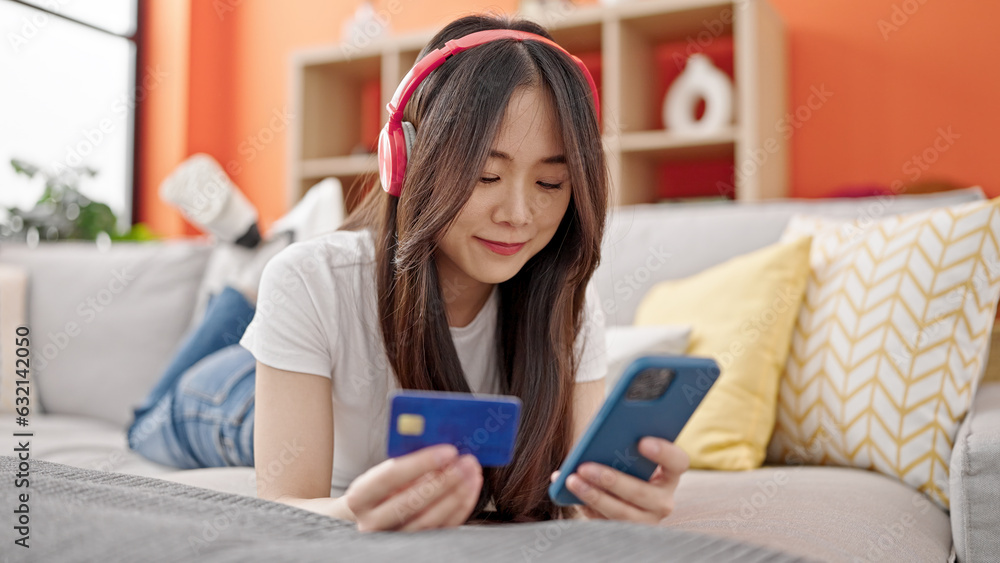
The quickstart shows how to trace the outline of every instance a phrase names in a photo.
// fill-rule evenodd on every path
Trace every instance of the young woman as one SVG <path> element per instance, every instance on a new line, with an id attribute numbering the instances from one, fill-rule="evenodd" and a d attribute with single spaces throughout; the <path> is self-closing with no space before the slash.
<path id="1" fill-rule="evenodd" d="M 194 333 L 185 343 L 202 342 L 201 348 L 174 365 L 137 415 L 129 436 L 134 448 L 180 466 L 255 465 L 259 497 L 358 522 L 359 530 L 413 530 L 460 525 L 469 521 L 527 521 L 566 517 L 606 518 L 656 523 L 672 512 L 674 488 L 689 459 L 669 441 L 648 437 L 640 442 L 639 453 L 660 464 L 650 481 L 639 480 L 606 466 L 585 463 L 567 484 L 586 504 L 577 510 L 558 507 L 546 495 L 550 479 L 603 400 L 605 364 L 603 317 L 591 277 L 598 264 L 608 198 L 608 182 L 594 90 L 588 73 L 537 24 L 503 17 L 468 16 L 446 25 L 417 57 L 437 56 L 441 65 L 405 78 L 394 100 L 409 129 L 406 152 L 389 137 L 380 143 L 383 190 L 373 189 L 338 231 L 287 246 L 265 265 L 258 292 L 228 288 L 208 305 L 201 337 Z M 503 468 L 481 468 L 473 455 L 459 455 L 451 444 L 429 447 L 398 458 L 385 459 L 389 394 L 400 388 L 517 395 L 524 403 L 513 461 Z M 237 331 L 252 316 L 238 347 L 217 335 Z M 433 51 L 473 42 L 445 57 Z M 502 32 L 483 34 L 484 30 L 514 30 L 535 35 Z"/>

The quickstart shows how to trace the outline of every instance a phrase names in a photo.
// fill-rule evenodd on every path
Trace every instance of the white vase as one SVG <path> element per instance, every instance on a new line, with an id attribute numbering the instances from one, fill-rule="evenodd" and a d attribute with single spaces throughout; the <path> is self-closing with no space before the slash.
<path id="1" fill-rule="evenodd" d="M 663 111 L 663 121 L 668 130 L 683 134 L 703 135 L 717 132 L 729 126 L 733 117 L 733 85 L 727 74 L 715 67 L 708 56 L 698 53 L 689 57 L 684 70 L 671 85 L 664 100 Z M 705 99 L 705 112 L 701 119 L 696 119 L 695 110 L 700 99 Z"/>

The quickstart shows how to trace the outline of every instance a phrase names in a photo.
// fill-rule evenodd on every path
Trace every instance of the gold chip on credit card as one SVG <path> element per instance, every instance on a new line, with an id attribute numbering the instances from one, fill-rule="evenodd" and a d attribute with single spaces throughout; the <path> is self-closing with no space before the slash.
<path id="1" fill-rule="evenodd" d="M 420 435 L 424 433 L 425 420 L 423 416 L 415 414 L 400 414 L 397 419 L 397 432 L 402 435 Z"/>

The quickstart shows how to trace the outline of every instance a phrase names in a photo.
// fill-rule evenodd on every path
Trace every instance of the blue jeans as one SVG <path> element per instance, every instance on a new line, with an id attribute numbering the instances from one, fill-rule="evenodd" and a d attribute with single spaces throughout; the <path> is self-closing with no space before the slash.
<path id="1" fill-rule="evenodd" d="M 159 381 L 141 405 L 134 409 L 134 417 L 128 429 L 128 448 L 155 462 L 183 469 L 229 466 L 253 466 L 254 391 L 255 387 L 255 357 L 237 343 L 254 314 L 254 307 L 235 289 L 227 286 L 223 291 L 209 299 L 202 322 L 186 336 Z"/>

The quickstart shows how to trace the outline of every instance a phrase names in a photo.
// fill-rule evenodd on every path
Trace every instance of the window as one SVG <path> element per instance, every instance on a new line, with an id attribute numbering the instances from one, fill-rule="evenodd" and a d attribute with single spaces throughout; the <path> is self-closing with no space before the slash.
<path id="1" fill-rule="evenodd" d="M 81 178 L 78 188 L 88 198 L 108 204 L 119 219 L 118 230 L 127 231 L 132 222 L 135 146 L 135 115 L 137 74 L 137 51 L 138 21 L 136 0 L 0 0 L 0 30 L 4 44 L 0 48 L 0 149 L 0 206 L 31 209 L 44 190 L 44 181 L 38 176 L 32 179 L 16 174 L 9 161 L 13 158 L 23 159 L 53 173 L 64 167 L 87 166 L 97 171 L 97 176 Z"/>

